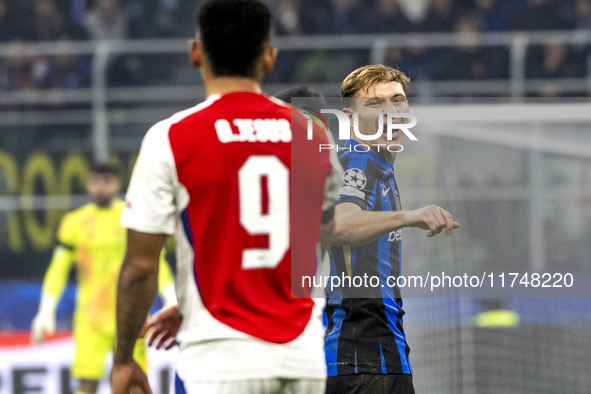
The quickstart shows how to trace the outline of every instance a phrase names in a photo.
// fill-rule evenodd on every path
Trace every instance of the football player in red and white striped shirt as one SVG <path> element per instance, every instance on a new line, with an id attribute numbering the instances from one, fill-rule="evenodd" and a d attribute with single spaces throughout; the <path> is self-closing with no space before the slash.
<path id="1" fill-rule="evenodd" d="M 325 132 L 314 125 L 311 141 L 307 140 L 307 119 L 287 104 L 264 95 L 259 87 L 264 73 L 272 69 L 278 51 L 270 45 L 271 18 L 267 7 L 258 0 L 214 0 L 206 3 L 199 12 L 199 41 L 191 42 L 190 53 L 194 65 L 200 67 L 208 96 L 206 101 L 154 125 L 145 136 L 128 190 L 126 207 L 121 222 L 128 230 L 127 252 L 119 280 L 117 314 L 117 343 L 112 374 L 112 387 L 115 394 L 128 393 L 131 387 L 138 386 L 149 393 L 146 376 L 132 359 L 132 349 L 155 296 L 157 284 L 158 256 L 167 234 L 176 234 L 179 309 L 183 319 L 177 339 L 180 344 L 177 372 L 188 393 L 281 393 L 323 393 L 326 373 L 321 315 L 324 300 L 313 300 L 307 289 L 296 289 L 299 297 L 292 297 L 292 269 L 303 275 L 315 275 L 317 240 L 328 238 L 332 232 L 331 216 L 341 173 L 331 162 L 328 151 L 318 152 L 319 144 L 328 142 Z"/>

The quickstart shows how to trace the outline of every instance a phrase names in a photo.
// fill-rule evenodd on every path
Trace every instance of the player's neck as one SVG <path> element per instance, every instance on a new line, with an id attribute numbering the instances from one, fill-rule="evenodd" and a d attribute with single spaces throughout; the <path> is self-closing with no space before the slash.
<path id="1" fill-rule="evenodd" d="M 97 208 L 101 210 L 109 209 L 112 207 L 114 200 L 115 199 L 110 199 L 106 201 L 99 201 L 95 200 L 93 201 Z"/>
<path id="2" fill-rule="evenodd" d="M 391 153 L 391 156 L 389 160 L 387 161 L 389 161 L 393 164 L 394 164 L 396 157 L 397 153 Z"/>
<path id="3" fill-rule="evenodd" d="M 262 91 L 259 82 L 252 78 L 232 77 L 216 77 L 206 82 L 206 93 L 208 97 L 215 94 L 222 95 L 233 92 L 250 92 L 261 93 Z"/>
<path id="4" fill-rule="evenodd" d="M 380 156 L 384 159 L 392 164 L 394 164 L 395 159 L 396 157 L 396 153 L 392 152 L 385 151 L 385 153 L 382 149 L 378 155 Z"/>

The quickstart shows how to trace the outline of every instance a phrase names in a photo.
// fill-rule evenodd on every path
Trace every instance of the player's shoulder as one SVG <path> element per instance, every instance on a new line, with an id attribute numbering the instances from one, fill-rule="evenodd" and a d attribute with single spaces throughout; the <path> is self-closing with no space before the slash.
<path id="1" fill-rule="evenodd" d="M 354 148 L 347 144 L 339 150 L 338 154 L 339 160 L 341 164 L 345 169 L 351 165 L 366 167 L 371 168 L 377 168 L 377 164 L 373 156 L 366 151 L 354 149 Z"/>
<path id="2" fill-rule="evenodd" d="M 125 201 L 122 200 L 118 198 L 114 200 L 112 204 L 111 209 L 115 214 L 120 214 L 125 208 Z"/>
<path id="3" fill-rule="evenodd" d="M 353 180 L 358 179 L 365 185 L 365 182 L 372 182 L 379 177 L 380 170 L 372 155 L 367 152 L 360 152 L 352 149 L 351 151 L 347 150 L 341 152 L 339 159 L 344 171 L 343 178 L 344 183 L 349 184 L 348 180 L 352 178 Z"/>
<path id="4" fill-rule="evenodd" d="M 82 221 L 89 216 L 93 214 L 96 210 L 96 205 L 93 203 L 88 203 L 65 214 L 62 219 L 62 227 L 72 226 L 76 226 Z"/>
<path id="5" fill-rule="evenodd" d="M 202 102 L 194 106 L 175 113 L 169 117 L 154 124 L 148 131 L 144 137 L 143 144 L 161 144 L 163 140 L 168 138 L 168 134 L 172 126 L 181 123 L 193 120 L 196 115 L 204 114 L 206 109 L 209 107 L 219 99 L 219 95 L 212 95 Z"/>
<path id="6" fill-rule="evenodd" d="M 282 110 L 285 110 L 289 112 L 294 108 L 290 104 L 283 101 L 275 97 L 271 96 L 263 95 L 266 99 L 275 105 Z"/>

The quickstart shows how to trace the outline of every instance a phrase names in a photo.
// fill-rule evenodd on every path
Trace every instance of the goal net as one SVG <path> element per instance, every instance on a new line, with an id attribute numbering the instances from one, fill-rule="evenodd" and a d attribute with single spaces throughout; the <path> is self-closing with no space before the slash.
<path id="1" fill-rule="evenodd" d="M 413 209 L 430 204 L 440 205 L 452 213 L 461 226 L 450 238 L 443 234 L 427 239 L 421 230 L 405 229 L 402 253 L 402 275 L 432 273 L 475 276 L 493 275 L 495 290 L 452 288 L 448 297 L 430 297 L 427 290 L 422 297 L 404 297 L 406 314 L 404 322 L 409 342 L 417 392 L 440 393 L 586 393 L 591 385 L 591 356 L 586 349 L 591 348 L 591 302 L 588 284 L 591 262 L 591 104 L 581 101 L 542 101 L 514 104 L 445 99 L 437 99 L 437 103 L 411 105 L 411 111 L 419 121 L 412 130 L 419 141 L 404 141 L 404 150 L 396 157 L 395 170 L 404 209 Z M 579 286 L 578 291 L 564 292 L 568 273 Z M 532 281 L 538 273 L 542 282 Z"/>

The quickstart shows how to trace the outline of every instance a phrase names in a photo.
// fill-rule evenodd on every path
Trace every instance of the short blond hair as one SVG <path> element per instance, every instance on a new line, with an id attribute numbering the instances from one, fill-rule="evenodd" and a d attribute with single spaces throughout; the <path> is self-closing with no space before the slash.
<path id="1" fill-rule="evenodd" d="M 341 96 L 346 106 L 349 104 L 347 98 L 354 97 L 361 89 L 369 90 L 370 87 L 379 83 L 386 82 L 397 82 L 401 84 L 404 91 L 406 92 L 406 89 L 411 79 L 403 72 L 397 69 L 381 64 L 369 65 L 358 68 L 349 74 L 344 80 L 341 87 Z"/>

